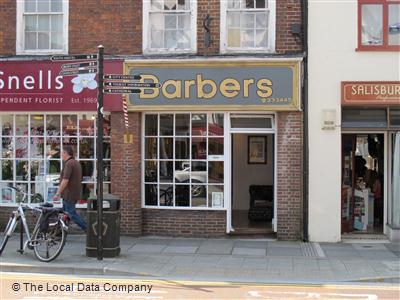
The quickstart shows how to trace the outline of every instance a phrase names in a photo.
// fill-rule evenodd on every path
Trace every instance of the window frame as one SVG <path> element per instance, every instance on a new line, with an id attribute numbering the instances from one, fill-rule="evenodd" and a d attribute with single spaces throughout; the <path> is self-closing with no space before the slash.
<path id="1" fill-rule="evenodd" d="M 229 48 L 227 42 L 228 38 L 227 36 L 228 32 L 227 27 L 227 20 L 228 0 L 221 0 L 220 3 L 221 10 L 220 11 L 220 48 L 222 54 L 232 53 L 236 53 L 241 54 L 250 52 L 253 53 L 275 53 L 276 39 L 276 1 L 266 0 L 267 6 L 269 11 L 268 22 L 268 28 L 267 32 L 268 36 L 268 47 L 262 48 L 243 47 L 237 48 Z M 257 9 L 248 9 L 248 11 L 257 11 Z M 240 8 L 238 11 L 242 11 Z"/>
<path id="2" fill-rule="evenodd" d="M 192 139 L 195 138 L 222 138 L 224 139 L 224 145 L 226 145 L 227 119 L 228 115 L 226 112 L 201 110 L 202 111 L 162 111 L 158 112 L 156 111 L 142 112 L 141 146 L 141 207 L 147 209 L 161 209 L 184 210 L 189 210 L 226 211 L 229 207 L 226 187 L 229 180 L 227 176 L 227 161 L 226 159 L 229 147 L 224 146 L 222 158 L 215 159 L 211 158 L 208 158 L 208 153 L 206 159 L 193 159 L 191 146 L 190 147 L 189 159 L 182 159 L 191 163 L 194 161 L 203 161 L 207 164 L 210 162 L 223 162 L 224 178 L 222 183 L 211 183 L 207 180 L 206 184 L 198 184 L 207 186 L 206 206 L 192 206 L 192 199 L 191 190 L 192 182 L 188 182 L 190 198 L 189 201 L 189 206 L 176 206 L 175 191 L 172 206 L 160 205 L 158 198 L 157 205 L 146 205 L 145 188 L 146 183 L 145 176 L 145 161 L 156 161 L 158 166 L 160 161 L 165 161 L 168 159 L 161 159 L 159 156 L 159 146 L 158 142 L 160 138 L 174 138 L 186 138 L 190 139 L 190 146 L 192 143 Z M 222 114 L 224 117 L 223 125 L 224 127 L 222 135 L 211 135 L 207 134 L 202 136 L 194 135 L 192 133 L 192 120 L 191 116 L 198 114 L 207 114 L 207 121 L 206 126 L 209 126 L 208 119 L 211 114 Z M 175 115 L 190 115 L 190 134 L 186 136 L 175 134 L 175 121 L 173 123 L 173 134 L 168 136 L 160 135 L 160 115 L 173 115 L 175 119 Z M 208 196 L 209 191 L 208 186 L 219 186 L 223 188 L 223 205 L 219 207 L 208 206 L 210 200 Z M 153 137 L 157 139 L 157 159 L 145 159 L 145 138 L 149 138 Z M 146 135 L 145 126 L 146 115 L 157 115 L 157 135 Z M 159 192 L 159 185 L 171 185 L 174 191 L 175 186 L 183 185 L 174 181 L 170 183 L 162 183 L 159 179 L 159 171 L 157 166 L 157 181 L 152 183 L 148 182 L 146 184 L 155 184 Z M 169 160 L 174 162 L 174 169 L 175 167 L 175 161 L 181 161 L 181 159 L 175 159 L 175 147 L 174 145 L 173 158 Z M 206 171 L 208 175 L 208 166 L 207 166 Z"/>
<path id="3" fill-rule="evenodd" d="M 400 45 L 388 45 L 389 30 L 388 32 L 389 5 L 398 4 L 400 5 L 400 0 L 358 0 L 358 5 L 357 12 L 358 16 L 357 27 L 358 34 L 357 41 L 358 45 L 355 51 L 400 51 Z M 383 45 L 362 45 L 362 5 L 372 5 L 382 5 L 383 17 L 382 15 L 383 29 Z"/>
<path id="4" fill-rule="evenodd" d="M 60 164 L 60 172 L 65 164 L 62 160 L 61 153 L 59 158 L 52 159 L 46 158 L 45 148 L 44 150 L 43 157 L 38 158 L 32 157 L 30 153 L 32 145 L 30 141 L 33 137 L 43 138 L 46 144 L 49 138 L 58 138 L 60 141 L 60 150 L 61 152 L 64 139 L 69 138 L 77 138 L 76 153 L 75 157 L 77 161 L 93 162 L 93 177 L 88 180 L 83 178 L 81 184 L 93 184 L 94 188 L 94 195 L 96 194 L 97 178 L 96 176 L 97 172 L 97 123 L 94 119 L 94 128 L 93 135 L 81 133 L 80 123 L 83 119 L 84 114 L 87 117 L 91 115 L 95 116 L 95 112 L 87 112 L 83 111 L 77 112 L 63 112 L 59 113 L 49 112 L 20 112 L 1 113 L 0 117 L 8 115 L 12 117 L 13 123 L 12 134 L 4 135 L 0 132 L 0 138 L 9 137 L 13 138 L 13 156 L 10 158 L 3 158 L 0 152 L 0 163 L 3 161 L 12 161 L 13 166 L 12 170 L 13 174 L 13 180 L 0 180 L 0 184 L 8 185 L 18 185 L 20 184 L 27 185 L 27 192 L 32 193 L 32 184 L 41 184 L 47 182 L 39 180 L 31 180 L 31 168 L 29 168 L 28 175 L 28 180 L 17 180 L 16 175 L 17 170 L 16 165 L 18 160 L 28 162 L 28 166 L 32 166 L 31 162 L 36 161 L 46 162 L 53 161 L 58 161 Z M 44 115 L 44 124 L 47 124 L 47 120 L 49 116 L 60 116 L 60 131 L 58 135 L 49 135 L 45 129 L 42 135 L 36 135 L 31 133 L 32 116 L 37 115 Z M 70 116 L 72 115 L 77 117 L 77 128 L 76 135 L 66 134 L 63 133 L 63 116 Z M 28 138 L 28 157 L 16 158 L 16 142 L 17 138 Z M 82 143 L 82 139 L 93 139 L 93 145 L 94 157 L 80 157 L 80 147 Z M 18 136 L 16 122 L 17 116 L 26 116 L 28 119 L 27 128 L 29 133 Z M 10 203 L 3 203 L 0 197 L 0 207 L 15 207 L 20 204 L 16 202 Z M 111 188 L 111 179 L 109 176 L 109 180 L 104 180 L 103 184 Z M 77 208 L 85 208 L 87 204 L 79 201 L 77 204 Z M 111 171 L 111 156 L 103 159 L 103 161 L 110 164 L 110 173 Z M 108 140 L 111 146 L 111 135 L 106 135 L 103 143 Z M 31 203 L 31 197 L 28 196 L 27 203 Z M 58 207 L 62 204 L 55 203 L 54 205 Z M 15 192 L 13 191 L 13 197 L 15 197 Z M 36 203 L 31 204 L 36 206 Z M 53 174 L 46 174 L 45 176 Z M 0 185 L 0 188 L 4 187 Z"/>
<path id="5" fill-rule="evenodd" d="M 25 0 L 20 0 L 22 1 L 17 1 L 16 14 L 16 55 L 36 55 L 59 54 L 68 54 L 69 44 L 68 46 L 69 24 L 69 0 L 62 0 L 63 8 L 62 12 L 63 18 L 63 49 L 33 49 L 25 50 L 25 35 L 24 8 Z M 32 13 L 32 15 L 38 15 L 41 13 Z M 51 15 L 51 11 L 49 14 Z"/>
<path id="6" fill-rule="evenodd" d="M 182 50 L 183 49 L 175 50 L 164 48 L 150 48 L 151 39 L 150 34 L 151 34 L 150 27 L 150 16 L 151 0 L 143 0 L 143 4 L 142 31 L 142 48 L 143 54 L 148 55 L 173 54 L 189 54 L 196 53 L 197 49 L 197 0 L 188 0 L 190 3 L 190 16 L 191 32 L 190 49 Z M 160 11 L 160 13 L 164 13 L 169 11 Z"/>

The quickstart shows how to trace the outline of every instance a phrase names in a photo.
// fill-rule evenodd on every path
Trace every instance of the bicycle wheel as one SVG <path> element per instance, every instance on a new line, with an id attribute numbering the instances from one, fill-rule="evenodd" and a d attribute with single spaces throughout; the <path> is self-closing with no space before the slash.
<path id="1" fill-rule="evenodd" d="M 13 223 L 15 224 L 16 222 L 15 218 L 14 217 L 10 217 L 9 221 L 8 221 L 7 225 L 3 234 L 4 235 L 0 246 L 0 255 L 1 255 L 11 235 L 11 232 L 9 232 L 10 229 L 13 225 L 14 227 Z"/>
<path id="2" fill-rule="evenodd" d="M 49 226 L 47 232 L 43 232 L 39 230 L 34 235 L 32 242 L 34 248 L 34 252 L 37 259 L 43 262 L 49 262 L 57 258 L 62 251 L 66 241 L 67 232 L 63 229 L 60 220 L 53 226 Z"/>

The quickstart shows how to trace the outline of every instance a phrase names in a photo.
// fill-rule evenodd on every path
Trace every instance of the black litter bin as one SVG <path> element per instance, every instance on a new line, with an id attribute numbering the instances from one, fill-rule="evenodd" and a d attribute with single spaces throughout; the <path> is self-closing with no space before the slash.
<path id="1" fill-rule="evenodd" d="M 114 195 L 108 194 L 103 195 L 103 257 L 114 257 L 120 255 L 120 199 Z M 86 249 L 86 255 L 89 257 L 97 257 L 97 197 L 92 197 L 88 199 L 87 208 L 87 222 L 88 226 L 87 230 Z"/>

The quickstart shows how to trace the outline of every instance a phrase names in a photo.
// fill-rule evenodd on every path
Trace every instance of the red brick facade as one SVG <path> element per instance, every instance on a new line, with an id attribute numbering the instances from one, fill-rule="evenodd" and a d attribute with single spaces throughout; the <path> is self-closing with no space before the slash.
<path id="1" fill-rule="evenodd" d="M 302 213 L 302 151 L 303 147 L 302 134 L 302 118 L 303 116 L 301 112 L 283 112 L 278 114 L 277 135 L 278 139 L 277 152 L 277 215 L 277 235 L 278 239 L 286 240 L 301 239 Z"/>
<path id="2" fill-rule="evenodd" d="M 226 211 L 155 209 L 143 209 L 141 203 L 141 113 L 129 113 L 129 132 L 133 137 L 133 143 L 129 144 L 124 143 L 123 113 L 112 113 L 111 156 L 111 192 L 122 199 L 121 210 L 122 216 L 121 233 L 136 235 L 146 234 L 190 236 L 221 236 L 226 234 Z M 120 55 L 131 60 L 133 55 L 142 55 L 142 0 L 89 0 L 87 1 L 69 1 L 69 54 L 96 52 L 98 44 L 104 44 L 106 55 Z M 297 239 L 301 237 L 302 211 L 302 112 L 282 112 L 277 114 L 278 118 L 277 170 L 278 230 L 277 235 L 278 239 Z M 197 0 L 197 56 L 216 56 L 220 55 L 220 0 Z M 301 0 L 278 0 L 276 4 L 276 53 L 282 55 L 289 53 L 301 53 L 302 49 L 300 37 L 292 33 L 292 25 L 301 24 Z M 15 55 L 16 29 L 16 0 L 2 0 L 0 4 L 0 56 Z M 210 29 L 212 42 L 209 48 L 204 47 L 205 32 L 203 21 L 207 14 L 211 16 Z M 0 228 L 5 223 L 11 209 L 0 208 Z M 154 58 L 159 59 L 163 57 L 155 54 Z"/>

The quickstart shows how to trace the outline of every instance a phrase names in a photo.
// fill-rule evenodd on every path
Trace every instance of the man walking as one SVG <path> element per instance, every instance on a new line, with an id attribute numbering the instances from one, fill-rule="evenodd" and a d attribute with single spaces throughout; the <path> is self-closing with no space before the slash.
<path id="1" fill-rule="evenodd" d="M 58 199 L 61 196 L 63 200 L 63 210 L 68 213 L 70 217 L 82 230 L 86 231 L 87 226 L 86 222 L 76 211 L 75 207 L 78 200 L 80 199 L 82 187 L 81 183 L 82 177 L 82 170 L 79 162 L 74 159 L 74 152 L 72 146 L 64 146 L 62 153 L 62 158 L 64 162 L 64 166 L 61 172 L 60 177 L 60 183 L 59 188 L 56 194 L 53 198 L 53 201 Z"/>

